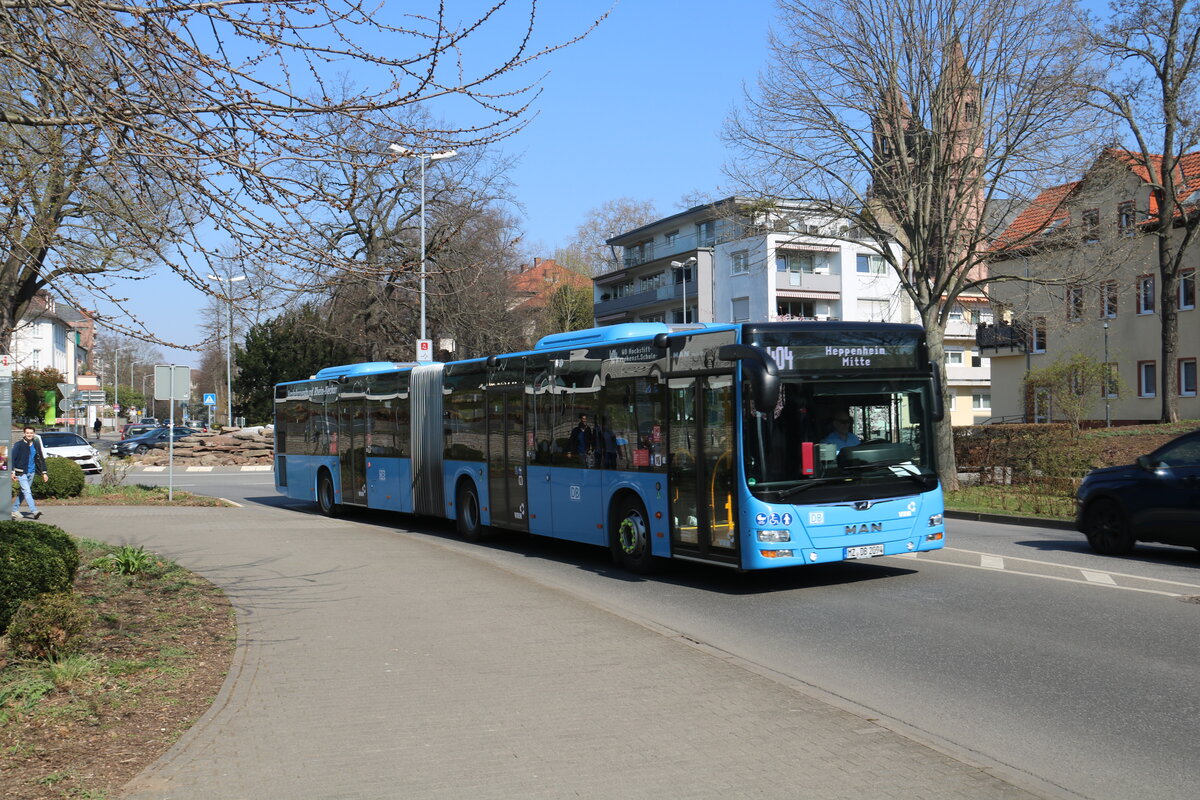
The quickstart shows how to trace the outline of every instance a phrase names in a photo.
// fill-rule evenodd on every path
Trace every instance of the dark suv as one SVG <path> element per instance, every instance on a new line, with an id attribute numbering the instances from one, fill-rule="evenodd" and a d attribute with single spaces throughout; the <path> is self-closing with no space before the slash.
<path id="1" fill-rule="evenodd" d="M 1086 534 L 1089 543 L 1096 552 L 1111 555 L 1127 554 L 1139 540 L 1200 548 L 1200 429 L 1174 439 L 1148 455 L 1140 456 L 1135 464 L 1094 470 L 1086 475 L 1077 491 L 1076 528 Z"/>

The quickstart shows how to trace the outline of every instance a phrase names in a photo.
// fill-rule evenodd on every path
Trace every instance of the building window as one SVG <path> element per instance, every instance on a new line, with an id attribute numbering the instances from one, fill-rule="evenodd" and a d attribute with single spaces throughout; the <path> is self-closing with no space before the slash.
<path id="1" fill-rule="evenodd" d="M 1040 317 L 1032 320 L 1030 332 L 1030 350 L 1034 353 L 1046 353 L 1047 341 L 1046 326 L 1045 319 Z"/>
<path id="2" fill-rule="evenodd" d="M 1117 362 L 1109 362 L 1104 365 L 1105 369 L 1105 375 L 1101 387 L 1101 397 L 1115 398 L 1119 396 L 1119 375 Z"/>
<path id="3" fill-rule="evenodd" d="M 872 274 L 879 275 L 886 273 L 886 264 L 882 256 L 875 254 L 857 254 L 856 272 L 862 274 Z"/>
<path id="4" fill-rule="evenodd" d="M 640 319 L 641 322 L 652 323 L 666 323 L 666 318 L 664 313 L 655 313 L 651 314 L 643 315 Z"/>
<path id="5" fill-rule="evenodd" d="M 813 274 L 817 269 L 812 253 L 778 251 L 776 257 L 777 272 Z"/>
<path id="6" fill-rule="evenodd" d="M 702 247 L 710 247 L 714 245 L 716 240 L 715 227 L 716 223 L 715 220 L 710 220 L 697 224 L 697 246 Z"/>
<path id="7" fill-rule="evenodd" d="M 972 392 L 972 408 L 976 410 L 990 410 L 990 392 Z"/>
<path id="8" fill-rule="evenodd" d="M 749 272 L 749 266 L 748 251 L 743 250 L 732 253 L 731 258 L 731 274 L 744 274 Z"/>
<path id="9" fill-rule="evenodd" d="M 1131 201 L 1125 201 L 1117 205 L 1117 219 L 1118 233 L 1123 236 L 1134 236 L 1136 223 L 1135 218 L 1134 203 Z"/>
<path id="10" fill-rule="evenodd" d="M 945 353 L 945 358 L 947 366 L 961 366 L 964 362 L 964 351 L 947 349 Z"/>
<path id="11" fill-rule="evenodd" d="M 1140 361 L 1138 364 L 1138 393 L 1139 397 L 1150 398 L 1156 397 L 1157 380 L 1156 367 L 1156 362 L 1152 361 Z"/>
<path id="12" fill-rule="evenodd" d="M 777 314 L 776 318 L 780 320 L 791 320 L 795 319 L 804 320 L 815 320 L 817 311 L 815 301 L 796 300 L 792 301 L 781 301 L 777 306 Z"/>
<path id="13" fill-rule="evenodd" d="M 1196 290 L 1196 269 L 1185 270 L 1180 273 L 1179 292 L 1179 301 L 1178 305 L 1180 310 L 1191 310 L 1195 309 Z"/>
<path id="14" fill-rule="evenodd" d="M 689 306 L 686 310 L 686 314 L 682 309 L 674 309 L 672 312 L 672 320 L 674 324 L 688 324 L 695 321 L 695 309 Z"/>
<path id="15" fill-rule="evenodd" d="M 985 358 L 979 355 L 971 355 L 971 366 L 978 368 L 990 368 L 990 358 Z"/>
<path id="16" fill-rule="evenodd" d="M 1094 243 L 1099 241 L 1100 217 L 1099 209 L 1087 209 L 1082 212 L 1081 219 L 1082 238 L 1085 243 Z"/>
<path id="17" fill-rule="evenodd" d="M 1066 296 L 1067 300 L 1067 319 L 1071 321 L 1077 321 L 1082 319 L 1084 311 L 1084 289 L 1080 286 L 1071 286 L 1067 288 Z"/>
<path id="18" fill-rule="evenodd" d="M 692 265 L 672 267 L 673 275 L 673 280 L 674 284 L 693 283 L 693 278 Z"/>
<path id="19" fill-rule="evenodd" d="M 741 322 L 748 322 L 750 318 L 749 306 L 750 302 L 748 297 L 742 297 L 740 298 L 734 298 L 731 303 L 732 321 L 736 323 Z"/>
<path id="20" fill-rule="evenodd" d="M 956 304 L 951 307 L 948 316 L 949 321 L 961 322 L 964 317 L 964 312 L 962 306 Z"/>
<path id="21" fill-rule="evenodd" d="M 672 248 L 677 244 L 679 233 L 677 229 L 664 234 L 664 242 L 668 248 Z"/>
<path id="22" fill-rule="evenodd" d="M 1185 396 L 1192 397 L 1197 396 L 1197 360 L 1194 358 L 1178 360 L 1178 369 L 1179 391 L 1181 396 Z"/>
<path id="23" fill-rule="evenodd" d="M 1118 283 L 1114 280 L 1106 281 L 1101 284 L 1101 301 L 1100 305 L 1102 318 L 1116 318 L 1118 311 Z"/>
<path id="24" fill-rule="evenodd" d="M 33 349 L 31 352 L 31 368 L 36 370 L 41 368 L 41 356 L 40 349 Z"/>
<path id="25" fill-rule="evenodd" d="M 1155 303 L 1155 297 L 1154 293 L 1155 281 L 1153 276 L 1147 275 L 1137 277 L 1136 287 L 1137 293 L 1137 314 L 1150 314 L 1154 313 Z"/>
<path id="26" fill-rule="evenodd" d="M 886 321 L 888 300 L 860 299 L 857 303 L 859 318 L 864 321 L 879 322 Z"/>

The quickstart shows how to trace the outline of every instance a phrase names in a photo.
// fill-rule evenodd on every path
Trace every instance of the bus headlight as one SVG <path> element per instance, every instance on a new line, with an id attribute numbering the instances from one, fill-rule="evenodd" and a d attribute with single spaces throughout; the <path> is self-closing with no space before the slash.
<path id="1" fill-rule="evenodd" d="M 760 542 L 789 542 L 791 539 L 789 530 L 759 530 L 757 533 L 757 540 Z"/>
<path id="2" fill-rule="evenodd" d="M 929 517 L 928 525 L 931 527 L 941 525 L 943 524 L 944 519 L 942 514 L 936 514 Z"/>

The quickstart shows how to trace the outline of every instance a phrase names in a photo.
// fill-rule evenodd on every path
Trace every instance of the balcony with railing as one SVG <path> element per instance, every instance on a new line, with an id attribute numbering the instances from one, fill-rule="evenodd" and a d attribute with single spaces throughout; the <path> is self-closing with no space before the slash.
<path id="1" fill-rule="evenodd" d="M 980 350 L 992 349 L 998 352 L 1004 350 L 1023 353 L 1026 349 L 1029 341 L 1030 329 L 1026 323 L 1019 321 L 991 324 L 979 324 L 975 330 L 975 341 Z"/>
<path id="2" fill-rule="evenodd" d="M 839 275 L 831 274 L 831 270 L 820 270 L 812 272 L 791 271 L 781 272 L 776 271 L 776 290 L 805 290 L 837 293 L 841 292 L 841 279 Z"/>

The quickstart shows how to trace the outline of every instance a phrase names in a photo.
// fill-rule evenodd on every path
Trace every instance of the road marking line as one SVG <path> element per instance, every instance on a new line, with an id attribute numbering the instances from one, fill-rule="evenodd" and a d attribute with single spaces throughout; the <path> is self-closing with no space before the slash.
<path id="1" fill-rule="evenodd" d="M 193 466 L 186 468 L 186 472 L 192 473 L 193 472 L 212 472 L 213 468 L 212 466 Z"/>
<path id="2" fill-rule="evenodd" d="M 1193 589 L 1200 588 L 1200 584 L 1191 583 L 1173 580 L 1148 577 L 1127 573 L 1122 573 L 1111 571 L 1105 571 L 1110 575 L 1117 578 L 1128 578 L 1141 581 L 1160 583 L 1176 586 L 1188 587 Z M 1057 568 L 1076 569 L 1084 569 L 1082 568 L 1045 561 L 1012 556 L 1007 556 L 1008 561 L 1018 561 Z M 945 547 L 941 550 L 984 556 L 989 554 L 978 551 L 952 547 Z M 937 553 L 937 550 L 925 551 L 931 555 Z"/>
<path id="3" fill-rule="evenodd" d="M 987 555 L 980 555 L 980 566 L 985 568 L 1002 570 L 1005 569 L 1004 559 L 1002 557 Z"/>
<path id="4" fill-rule="evenodd" d="M 247 472 L 263 472 L 270 471 L 274 468 L 270 465 L 255 465 L 251 466 L 242 466 L 240 471 Z"/>
<path id="5" fill-rule="evenodd" d="M 1081 570 L 1084 578 L 1090 582 L 1108 585 L 1116 585 L 1115 581 L 1111 575 L 1107 573 L 1097 572 L 1086 570 Z"/>
<path id="6" fill-rule="evenodd" d="M 162 472 L 168 469 L 164 466 L 149 466 L 143 468 L 143 472 Z"/>
<path id="7" fill-rule="evenodd" d="M 1184 596 L 1183 593 L 1126 586 L 1114 584 L 1110 585 L 1093 583 L 1082 579 L 1019 571 L 1008 569 L 1004 571 L 1008 575 L 1014 575 L 1072 583 L 1082 585 L 1087 585 L 1141 593 L 1146 593 L 1174 598 Z M 970 569 L 982 569 L 995 570 L 973 564 L 924 558 L 922 561 L 929 564 Z"/>

